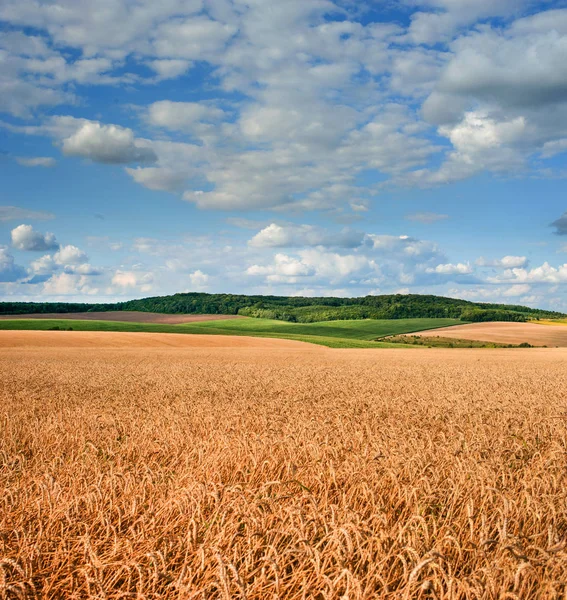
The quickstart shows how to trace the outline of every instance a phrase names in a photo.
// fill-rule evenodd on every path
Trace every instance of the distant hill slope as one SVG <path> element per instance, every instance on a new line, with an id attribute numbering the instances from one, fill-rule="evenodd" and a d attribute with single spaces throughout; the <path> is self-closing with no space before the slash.
<path id="1" fill-rule="evenodd" d="M 430 295 L 389 295 L 348 298 L 321 297 L 317 298 L 274 296 L 255 296 L 224 294 L 187 293 L 158 297 L 154 297 L 111 304 L 55 303 L 0 302 L 0 314 L 9 315 L 48 313 L 69 313 L 99 311 L 137 311 L 167 314 L 213 314 L 236 315 L 303 323 L 337 320 L 425 318 L 452 318 L 469 322 L 492 321 L 524 321 L 530 319 L 549 319 L 565 317 L 562 313 L 515 305 L 476 303 L 464 300 Z"/>

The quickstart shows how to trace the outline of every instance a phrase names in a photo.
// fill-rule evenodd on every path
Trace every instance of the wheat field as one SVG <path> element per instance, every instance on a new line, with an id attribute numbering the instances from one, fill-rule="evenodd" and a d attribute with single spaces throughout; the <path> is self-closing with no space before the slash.
<path id="1" fill-rule="evenodd" d="M 199 346 L 161 345 L 68 347 L 59 341 L 78 332 L 43 332 L 58 342 L 37 344 L 29 331 L 27 343 L 11 344 L 6 331 L 0 349 L 0 598 L 115 599 L 403 599 L 424 598 L 552 599 L 567 598 L 567 349 L 491 350 L 334 350 L 302 344 L 262 347 Z"/>

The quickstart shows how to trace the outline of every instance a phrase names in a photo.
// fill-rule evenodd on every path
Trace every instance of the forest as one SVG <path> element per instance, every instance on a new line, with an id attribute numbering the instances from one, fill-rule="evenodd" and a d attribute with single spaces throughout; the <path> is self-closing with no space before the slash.
<path id="1" fill-rule="evenodd" d="M 153 297 L 116 303 L 91 304 L 83 303 L 56 303 L 0 302 L 0 315 L 113 311 L 137 311 L 170 314 L 215 314 L 238 315 L 302 323 L 336 320 L 422 318 L 455 318 L 470 322 L 493 321 L 525 321 L 535 319 L 549 319 L 565 317 L 562 313 L 516 305 L 477 303 L 464 300 L 431 295 L 402 294 L 371 296 L 352 298 L 326 297 L 300 297 L 191 293 L 182 293 L 167 296 Z"/>

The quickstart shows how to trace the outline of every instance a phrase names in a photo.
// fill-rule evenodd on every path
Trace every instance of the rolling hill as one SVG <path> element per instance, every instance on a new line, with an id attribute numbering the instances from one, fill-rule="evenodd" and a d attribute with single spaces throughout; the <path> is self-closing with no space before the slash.
<path id="1" fill-rule="evenodd" d="M 317 298 L 192 293 L 147 298 L 111 304 L 39 303 L 0 302 L 0 315 L 91 312 L 96 311 L 133 311 L 193 315 L 198 314 L 237 315 L 296 323 L 312 323 L 326 321 L 375 319 L 448 318 L 470 322 L 493 321 L 524 321 L 532 319 L 554 319 L 566 316 L 561 313 L 517 305 L 475 303 L 465 300 L 429 295 L 387 295 L 352 298 L 321 297 Z"/>
<path id="2" fill-rule="evenodd" d="M 447 327 L 461 322 L 455 319 L 436 319 L 360 320 L 338 321 L 315 323 L 293 323 L 274 320 L 245 318 L 174 324 L 67 319 L 4 319 L 0 320 L 0 330 L 51 330 L 170 333 L 242 336 L 277 338 L 308 342 L 334 348 L 365 348 L 400 347 L 400 344 L 376 341 L 388 336 Z"/>

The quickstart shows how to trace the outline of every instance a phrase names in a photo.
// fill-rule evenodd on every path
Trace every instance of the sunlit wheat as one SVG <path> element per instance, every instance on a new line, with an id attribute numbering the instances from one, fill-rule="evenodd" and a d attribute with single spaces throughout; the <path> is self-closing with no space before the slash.
<path id="1" fill-rule="evenodd" d="M 0 457 L 0 598 L 276 599 L 566 598 L 567 584 L 567 350 L 332 350 L 300 346 L 276 348 L 0 348 L 1 390 Z"/>

